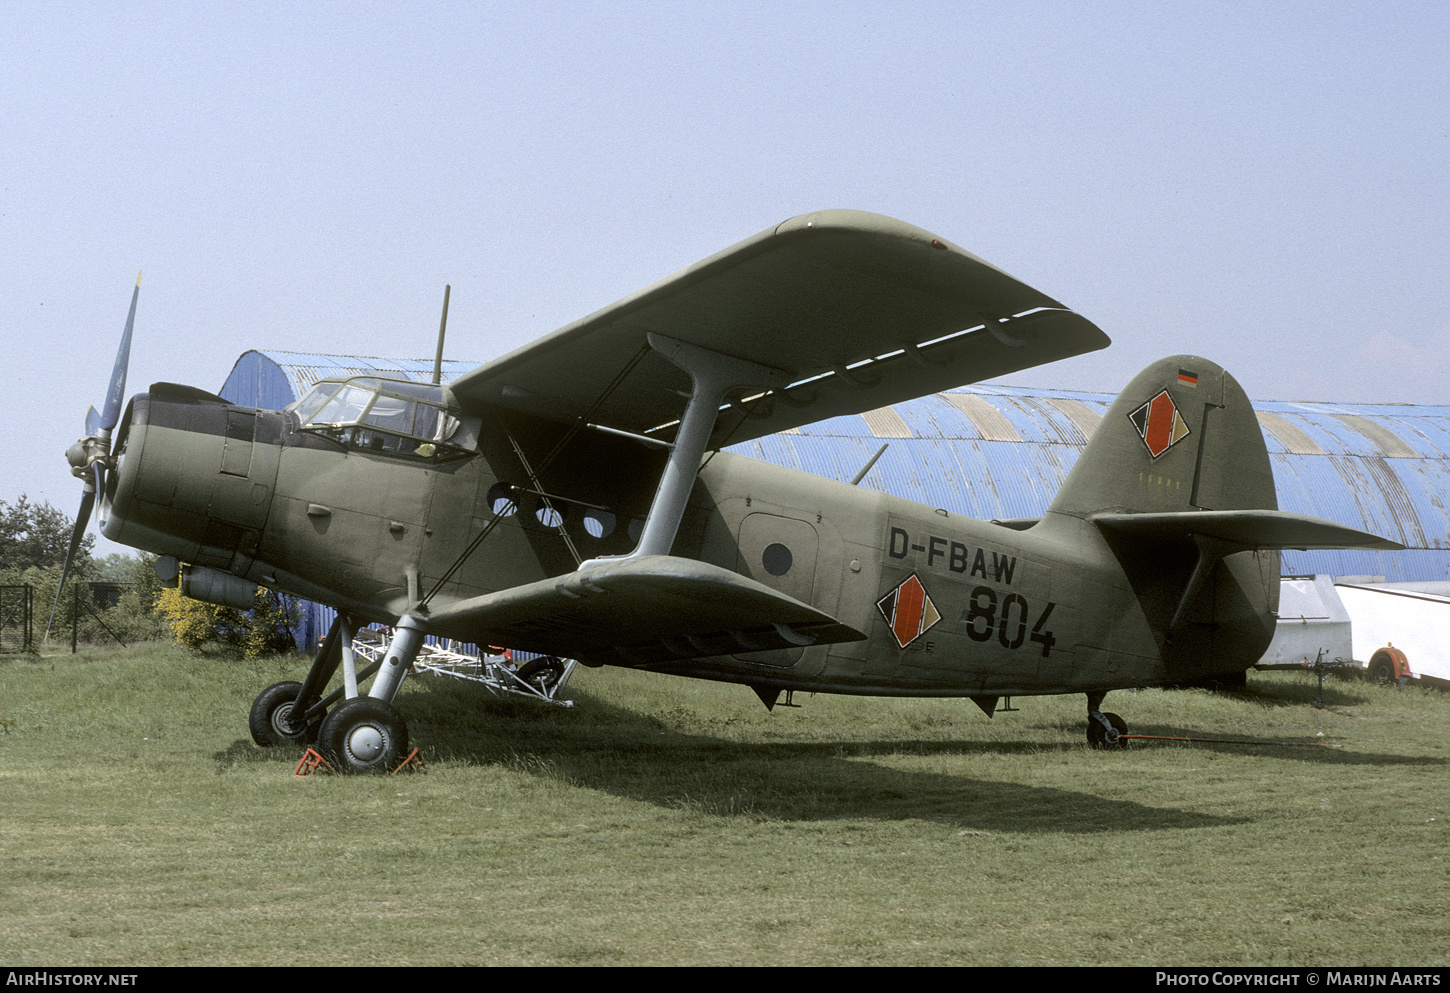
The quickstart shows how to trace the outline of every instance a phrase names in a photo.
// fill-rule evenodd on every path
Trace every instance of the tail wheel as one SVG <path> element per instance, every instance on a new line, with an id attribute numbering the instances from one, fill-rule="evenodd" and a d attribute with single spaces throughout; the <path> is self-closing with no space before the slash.
<path id="1" fill-rule="evenodd" d="M 303 684 L 293 681 L 274 684 L 263 691 L 254 701 L 249 716 L 249 729 L 255 742 L 264 747 L 271 747 L 290 744 L 309 744 L 316 740 L 318 728 L 317 723 L 298 725 L 292 718 L 296 700 Z"/>
<path id="2" fill-rule="evenodd" d="M 1113 713 L 1094 713 L 1089 716 L 1087 727 L 1087 738 L 1090 745 L 1095 748 L 1123 748 L 1121 736 L 1127 733 L 1127 725 L 1120 716 Z M 1111 727 L 1105 727 L 1099 718 L 1105 719 Z"/>
<path id="3" fill-rule="evenodd" d="M 344 773 L 376 773 L 389 772 L 396 768 L 408 751 L 409 740 L 406 722 L 390 703 L 369 697 L 358 697 L 339 704 L 324 718 L 318 733 L 318 747 L 327 760 Z"/>

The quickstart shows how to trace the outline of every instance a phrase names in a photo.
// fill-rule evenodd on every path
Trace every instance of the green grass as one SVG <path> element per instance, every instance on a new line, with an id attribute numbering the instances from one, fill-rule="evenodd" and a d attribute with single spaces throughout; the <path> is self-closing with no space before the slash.
<path id="1" fill-rule="evenodd" d="M 619 670 L 579 670 L 569 688 L 573 711 L 494 700 L 470 685 L 410 679 L 398 701 L 429 771 L 390 778 L 293 778 L 300 751 L 258 749 L 245 731 L 248 706 L 263 686 L 304 672 L 304 662 L 234 662 L 155 647 L 0 664 L 0 960 L 16 964 L 817 964 L 1446 965 L 1450 951 L 1450 870 L 1443 833 L 1450 810 L 1450 694 L 1331 681 L 1321 711 L 1309 680 L 1296 674 L 1251 674 L 1249 693 L 1113 692 L 1106 703 L 1138 733 L 1336 743 L 1341 749 L 1136 741 L 1116 754 L 1086 748 L 1082 697 L 1024 699 L 989 721 L 968 702 L 804 696 L 768 715 L 748 689 Z"/>

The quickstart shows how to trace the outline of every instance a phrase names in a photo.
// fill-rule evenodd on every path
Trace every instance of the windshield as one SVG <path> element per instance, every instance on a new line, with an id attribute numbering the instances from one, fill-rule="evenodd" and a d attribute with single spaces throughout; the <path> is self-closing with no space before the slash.
<path id="1" fill-rule="evenodd" d="M 357 376 L 342 382 L 321 382 L 288 409 L 298 416 L 300 429 L 321 433 L 351 447 L 431 458 L 459 453 L 470 448 L 472 439 L 459 434 L 464 421 L 448 413 L 443 388 L 434 385 Z"/>

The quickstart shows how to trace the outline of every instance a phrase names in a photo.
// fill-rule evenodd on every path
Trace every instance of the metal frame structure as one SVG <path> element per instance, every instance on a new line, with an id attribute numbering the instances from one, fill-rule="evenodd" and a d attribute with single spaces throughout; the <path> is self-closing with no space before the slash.
<path id="1" fill-rule="evenodd" d="M 558 699 L 557 694 L 567 683 L 578 663 L 573 660 L 559 660 L 563 669 L 556 678 L 537 683 L 519 676 L 523 667 L 515 668 L 504 656 L 470 655 L 440 646 L 421 644 L 412 665 L 413 671 L 461 679 L 480 685 L 498 697 L 515 696 L 539 700 L 562 708 L 573 708 L 573 700 Z M 359 638 L 352 642 L 353 653 L 372 662 L 382 663 L 388 652 L 388 644 L 376 640 Z"/>

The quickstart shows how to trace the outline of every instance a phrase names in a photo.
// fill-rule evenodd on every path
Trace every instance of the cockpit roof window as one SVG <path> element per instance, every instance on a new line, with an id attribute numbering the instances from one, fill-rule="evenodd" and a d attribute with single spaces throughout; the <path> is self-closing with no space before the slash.
<path id="1" fill-rule="evenodd" d="M 317 432 L 349 447 L 434 459 L 468 452 L 476 446 L 477 428 L 473 418 L 461 418 L 448 413 L 446 394 L 441 386 L 354 376 L 345 380 L 322 381 L 288 409 L 298 416 L 300 429 Z"/>

